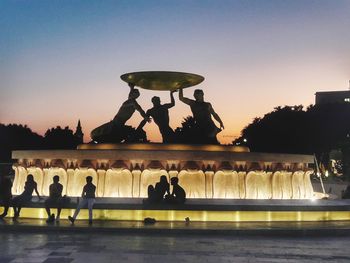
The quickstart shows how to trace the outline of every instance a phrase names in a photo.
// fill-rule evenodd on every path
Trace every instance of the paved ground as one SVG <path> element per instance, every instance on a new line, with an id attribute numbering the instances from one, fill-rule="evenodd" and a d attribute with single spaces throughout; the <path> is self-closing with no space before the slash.
<path id="1" fill-rule="evenodd" d="M 155 234 L 179 234 L 188 235 L 199 234 L 206 235 L 210 234 L 236 236 L 258 235 L 271 236 L 338 236 L 350 236 L 350 221 L 335 221 L 313 222 L 219 222 L 172 222 L 160 221 L 150 225 L 145 224 L 139 221 L 113 221 L 95 220 L 92 226 L 89 226 L 87 220 L 77 220 L 74 226 L 67 220 L 62 220 L 58 223 L 52 224 L 46 224 L 45 220 L 37 219 L 20 218 L 15 222 L 9 217 L 4 220 L 0 220 L 0 232 L 17 232 L 46 233 L 50 232 L 63 233 L 100 233 Z"/>
<path id="2" fill-rule="evenodd" d="M 215 235 L 149 235 L 103 234 L 91 233 L 69 234 L 50 233 L 46 234 L 20 233 L 0 233 L 0 263 L 18 263 L 22 262 L 29 263 L 56 263 L 125 262 L 150 262 L 154 263 L 161 262 L 250 262 L 254 263 L 265 262 L 325 262 L 329 263 L 336 262 L 350 262 L 350 237 L 302 237 L 298 238 L 286 237 L 242 237 Z"/>
<path id="3" fill-rule="evenodd" d="M 158 222 L 153 225 L 145 225 L 141 222 L 129 221 L 95 221 L 93 226 L 88 226 L 87 221 L 77 220 L 75 226 L 71 226 L 68 220 L 61 220 L 60 224 L 47 225 L 44 220 L 20 218 L 16 223 L 10 218 L 0 221 L 0 263 L 59 263 L 147 262 L 158 263 L 179 262 L 250 262 L 254 263 L 267 262 L 328 262 L 350 262 L 350 222 L 346 221 L 332 222 L 293 222 L 228 223 L 216 222 L 207 223 L 199 222 Z"/>

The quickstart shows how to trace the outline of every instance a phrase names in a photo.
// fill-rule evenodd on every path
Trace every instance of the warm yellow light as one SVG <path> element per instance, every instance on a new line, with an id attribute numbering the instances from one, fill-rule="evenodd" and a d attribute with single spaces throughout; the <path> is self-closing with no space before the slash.
<path id="1" fill-rule="evenodd" d="M 204 211 L 170 210 L 110 210 L 94 209 L 93 214 L 94 220 L 116 220 L 139 221 L 143 221 L 144 218 L 149 217 L 154 218 L 158 221 L 184 221 L 188 217 L 190 221 L 211 222 L 265 222 L 288 221 L 294 222 L 305 221 L 329 221 L 350 220 L 350 211 Z M 21 212 L 21 217 L 26 218 L 35 218 L 46 219 L 46 213 L 44 208 L 23 208 Z M 61 216 L 63 220 L 74 213 L 74 209 L 63 209 Z M 82 209 L 77 219 L 88 219 L 88 210 Z M 11 211 L 9 216 L 13 216 Z M 0 208 L 0 212 L 4 209 Z"/>
<path id="2" fill-rule="evenodd" d="M 249 148 L 244 146 L 234 146 L 212 145 L 196 145 L 174 144 L 164 144 L 150 143 L 148 144 L 83 144 L 78 146 L 77 149 L 82 150 L 142 150 L 151 151 L 153 150 L 158 151 L 162 150 L 167 151 L 171 150 L 172 151 L 202 151 L 211 152 L 215 151 L 230 152 L 249 152 Z M 245 138 L 245 142 L 247 141 Z"/>

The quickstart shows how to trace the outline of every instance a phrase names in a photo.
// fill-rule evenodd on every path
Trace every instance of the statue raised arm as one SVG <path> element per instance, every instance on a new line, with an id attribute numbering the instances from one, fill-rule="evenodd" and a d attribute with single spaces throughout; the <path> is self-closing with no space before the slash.
<path id="1" fill-rule="evenodd" d="M 204 92 L 197 88 L 194 92 L 194 96 L 195 100 L 184 97 L 183 90 L 179 90 L 179 99 L 186 104 L 190 106 L 193 116 L 195 123 L 196 134 L 198 135 L 196 138 L 199 143 L 218 143 L 216 136 L 224 127 L 222 120 L 219 116 L 214 110 L 211 104 L 204 101 Z M 220 124 L 220 128 L 217 127 L 212 119 L 212 116 Z"/>
<path id="2" fill-rule="evenodd" d="M 111 122 L 102 125 L 98 127 L 91 132 L 91 136 L 93 140 L 100 142 L 120 142 L 126 140 L 131 137 L 134 131 L 132 127 L 124 124 L 131 118 L 135 111 L 139 112 L 143 118 L 146 118 L 147 116 L 145 112 L 136 100 L 140 95 L 139 89 L 135 89 L 134 84 L 128 83 L 130 90 L 127 100 L 123 102 L 117 113 Z"/>
<path id="3" fill-rule="evenodd" d="M 142 128 L 146 123 L 146 119 L 152 117 L 157 126 L 158 126 L 163 139 L 163 142 L 166 143 L 173 142 L 174 140 L 174 132 L 170 126 L 169 125 L 169 111 L 167 111 L 175 105 L 175 100 L 173 94 L 176 91 L 171 91 L 170 94 L 170 98 L 171 102 L 166 104 L 161 104 L 160 98 L 156 96 L 155 95 L 152 99 L 153 106 L 151 109 L 147 110 L 145 119 L 141 121 L 141 122 L 138 127 L 138 129 Z"/>

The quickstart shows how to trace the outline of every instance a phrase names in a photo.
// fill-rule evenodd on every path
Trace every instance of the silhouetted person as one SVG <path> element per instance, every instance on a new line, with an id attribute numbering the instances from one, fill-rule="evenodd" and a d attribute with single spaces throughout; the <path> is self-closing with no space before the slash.
<path id="1" fill-rule="evenodd" d="M 162 202 L 165 195 L 166 194 L 170 194 L 169 188 L 169 184 L 165 175 L 163 175 L 160 177 L 160 181 L 156 183 L 155 187 L 152 186 L 154 185 L 149 185 L 148 188 L 148 200 L 146 200 L 150 203 L 160 203 Z"/>
<path id="2" fill-rule="evenodd" d="M 90 176 L 86 176 L 86 182 L 87 182 L 83 189 L 82 194 L 82 201 L 80 201 L 77 207 L 73 216 L 74 217 L 69 216 L 68 218 L 71 222 L 73 225 L 76 218 L 79 213 L 81 208 L 85 207 L 87 204 L 87 206 L 89 210 L 89 225 L 93 224 L 92 223 L 93 215 L 93 206 L 95 202 L 95 196 L 96 186 L 92 183 L 92 179 L 94 179 Z"/>
<path id="3" fill-rule="evenodd" d="M 12 200 L 14 212 L 14 219 L 17 219 L 20 215 L 20 213 L 22 206 L 30 202 L 31 201 L 33 192 L 35 191 L 40 201 L 41 198 L 37 189 L 37 184 L 34 180 L 33 174 L 29 174 L 25 183 L 24 190 L 22 194 L 18 196 L 17 196 Z"/>
<path id="4" fill-rule="evenodd" d="M 171 185 L 173 186 L 173 190 L 171 194 L 171 195 L 166 197 L 166 201 L 172 204 L 181 204 L 185 203 L 186 199 L 186 194 L 184 190 L 178 183 L 178 178 L 176 177 L 172 177 L 171 180 Z"/>
<path id="5" fill-rule="evenodd" d="M 197 138 L 199 143 L 218 143 L 216 136 L 224 127 L 223 122 L 215 111 L 210 103 L 204 101 L 204 94 L 202 90 L 198 89 L 194 90 L 194 96 L 195 100 L 190 99 L 183 96 L 183 89 L 179 89 L 179 100 L 190 106 L 195 122 L 196 128 L 196 133 L 198 134 Z M 216 126 L 212 119 L 212 115 L 216 121 L 220 123 L 220 129 Z"/>
<path id="6" fill-rule="evenodd" d="M 61 210 L 63 201 L 62 194 L 63 189 L 63 185 L 59 183 L 59 177 L 60 176 L 56 175 L 53 178 L 53 182 L 49 187 L 49 197 L 46 199 L 45 204 L 45 208 L 48 216 L 47 223 L 52 223 L 55 219 L 55 215 L 50 213 L 50 208 L 57 208 L 57 214 L 56 221 L 58 222 L 60 218 Z"/>
<path id="7" fill-rule="evenodd" d="M 122 104 L 114 118 L 111 122 L 102 125 L 102 126 L 98 127 L 91 132 L 92 139 L 101 142 L 112 140 L 116 142 L 120 142 L 126 139 L 131 136 L 132 127 L 124 125 L 129 120 L 136 110 L 140 113 L 143 118 L 146 118 L 146 114 L 136 100 L 140 95 L 139 89 L 135 89 L 133 84 L 129 83 L 130 91 L 127 100 Z"/>
<path id="8" fill-rule="evenodd" d="M 174 133 L 173 129 L 169 126 L 169 109 L 173 107 L 175 104 L 173 93 L 177 91 L 172 91 L 171 90 L 170 95 L 171 102 L 166 104 L 161 104 L 160 98 L 156 96 L 155 95 L 152 99 L 153 107 L 146 112 L 146 118 L 142 121 L 141 122 L 137 129 L 141 129 L 151 117 L 152 117 L 154 121 L 157 125 L 159 128 L 161 135 L 162 135 L 163 143 L 167 143 L 175 141 L 174 140 Z"/>
<path id="9" fill-rule="evenodd" d="M 7 174 L 3 176 L 0 176 L 0 201 L 2 204 L 4 208 L 4 210 L 2 214 L 1 213 L 0 218 L 2 218 L 6 217 L 9 208 L 11 203 L 12 195 L 11 191 L 12 187 L 12 182 L 9 176 Z"/>

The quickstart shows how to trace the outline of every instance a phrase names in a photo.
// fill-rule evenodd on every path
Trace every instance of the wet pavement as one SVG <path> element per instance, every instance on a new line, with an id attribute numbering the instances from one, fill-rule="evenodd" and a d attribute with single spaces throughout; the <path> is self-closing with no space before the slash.
<path id="1" fill-rule="evenodd" d="M 16 222 L 10 218 L 6 218 L 0 221 L 0 232 L 21 232 L 44 233 L 52 232 L 63 233 L 106 233 L 161 234 L 171 234 L 182 235 L 201 234 L 203 235 L 214 234 L 236 236 L 240 235 L 245 236 L 249 235 L 280 236 L 350 236 L 350 221 L 294 222 L 195 222 L 191 221 L 187 222 L 183 221 L 170 222 L 166 221 L 159 221 L 154 224 L 145 224 L 141 221 L 119 221 L 95 220 L 90 227 L 87 220 L 77 220 L 73 226 L 68 220 L 63 219 L 58 223 L 47 224 L 45 220 L 41 219 L 37 219 L 19 218 Z"/>
<path id="2" fill-rule="evenodd" d="M 0 263 L 53 263 L 128 262 L 145 262 L 160 263 L 169 262 L 258 262 L 350 262 L 350 221 L 316 222 L 254 222 L 250 223 L 216 222 L 157 222 L 151 225 L 146 225 L 142 222 L 132 221 L 94 221 L 93 225 L 89 226 L 87 221 L 78 219 L 73 227 L 68 220 L 61 220 L 59 224 L 46 224 L 45 220 L 21 218 L 14 222 L 10 217 L 0 221 Z"/>
<path id="3" fill-rule="evenodd" d="M 66 263 L 127 262 L 157 262 L 250 262 L 254 263 L 265 262 L 350 262 L 350 237 L 274 237 L 254 236 L 240 237 L 224 235 L 151 235 L 126 234 L 72 233 L 26 233 L 15 232 L 11 233 L 0 233 L 0 263 L 7 263 Z"/>

